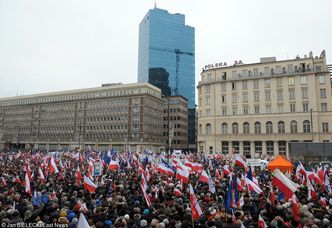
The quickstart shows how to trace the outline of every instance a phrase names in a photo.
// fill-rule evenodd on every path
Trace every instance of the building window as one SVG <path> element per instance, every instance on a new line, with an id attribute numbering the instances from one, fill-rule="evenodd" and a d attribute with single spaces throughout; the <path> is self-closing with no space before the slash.
<path id="1" fill-rule="evenodd" d="M 308 97 L 308 88 L 306 87 L 302 87 L 304 88 L 301 88 L 302 95 L 302 99 L 307 99 Z"/>
<path id="2" fill-rule="evenodd" d="M 270 74 L 270 68 L 268 67 L 264 67 L 264 74 L 265 76 L 269 76 Z"/>
<path id="3" fill-rule="evenodd" d="M 293 71 L 293 65 L 292 64 L 288 64 L 287 66 L 288 70 L 288 73 L 292 73 Z"/>
<path id="4" fill-rule="evenodd" d="M 221 84 L 221 91 L 224 92 L 226 91 L 226 83 L 224 82 L 222 83 Z"/>
<path id="5" fill-rule="evenodd" d="M 328 126 L 328 122 L 323 122 L 322 125 L 322 131 L 325 133 L 329 132 Z"/>
<path id="6" fill-rule="evenodd" d="M 254 102 L 259 102 L 259 91 L 254 91 Z"/>
<path id="7" fill-rule="evenodd" d="M 291 133 L 297 133 L 298 129 L 297 131 L 297 122 L 294 120 L 293 119 L 290 123 L 290 129 Z"/>
<path id="8" fill-rule="evenodd" d="M 242 81 L 242 88 L 243 90 L 247 90 L 248 89 L 247 86 L 247 80 L 243 80 L 245 81 Z"/>
<path id="9" fill-rule="evenodd" d="M 237 115 L 237 106 L 234 106 L 233 105 L 232 110 L 233 115 Z"/>
<path id="10" fill-rule="evenodd" d="M 282 78 L 280 77 L 281 78 L 277 78 L 277 87 L 282 87 Z"/>
<path id="11" fill-rule="evenodd" d="M 206 85 L 205 88 L 205 93 L 210 93 L 210 85 Z"/>
<path id="12" fill-rule="evenodd" d="M 250 132 L 250 126 L 248 122 L 244 122 L 243 125 L 243 133 L 245 134 L 249 134 Z"/>
<path id="13" fill-rule="evenodd" d="M 265 99 L 266 101 L 270 101 L 271 99 L 271 92 L 269 91 L 265 91 Z"/>
<path id="14" fill-rule="evenodd" d="M 276 74 L 281 74 L 282 73 L 281 66 L 276 66 Z"/>
<path id="15" fill-rule="evenodd" d="M 317 72 L 321 72 L 321 66 L 319 65 L 317 66 L 315 66 L 315 71 Z"/>
<path id="16" fill-rule="evenodd" d="M 302 75 L 301 78 L 301 84 L 307 84 L 307 76 L 306 75 Z"/>
<path id="17" fill-rule="evenodd" d="M 296 112 L 296 105 L 292 103 L 291 105 L 290 103 L 290 112 Z"/>
<path id="18" fill-rule="evenodd" d="M 234 70 L 232 72 L 232 79 L 236 79 L 237 77 L 237 72 L 238 71 Z"/>
<path id="19" fill-rule="evenodd" d="M 250 146 L 250 142 L 248 141 L 244 141 L 243 144 L 243 151 L 246 158 L 251 158 Z"/>
<path id="20" fill-rule="evenodd" d="M 280 155 L 284 155 L 285 157 L 286 153 L 286 142 L 284 141 L 279 141 L 278 143 L 278 147 L 279 153 Z"/>
<path id="21" fill-rule="evenodd" d="M 237 103 L 237 94 L 235 93 L 236 94 L 232 94 L 232 103 Z"/>
<path id="22" fill-rule="evenodd" d="M 255 141 L 255 153 L 262 153 L 262 142 L 260 141 Z"/>
<path id="23" fill-rule="evenodd" d="M 310 133 L 311 129 L 310 128 L 310 121 L 306 120 L 303 122 L 303 133 Z"/>
<path id="24" fill-rule="evenodd" d="M 320 84 L 324 84 L 325 82 L 325 76 L 324 75 L 320 75 L 319 78 L 319 82 Z"/>
<path id="25" fill-rule="evenodd" d="M 295 85 L 295 82 L 294 77 L 288 77 L 288 85 L 291 86 Z"/>
<path id="26" fill-rule="evenodd" d="M 236 82 L 232 82 L 232 91 L 236 91 L 237 89 L 237 83 Z"/>
<path id="27" fill-rule="evenodd" d="M 261 123 L 259 122 L 255 122 L 254 126 L 255 132 L 256 134 L 260 134 L 261 132 Z"/>
<path id="28" fill-rule="evenodd" d="M 253 71 L 253 76 L 256 77 L 258 76 L 258 68 L 254 68 Z"/>
<path id="29" fill-rule="evenodd" d="M 247 69 L 243 69 L 242 72 L 242 74 L 243 78 L 247 78 L 248 76 L 248 70 Z"/>
<path id="30" fill-rule="evenodd" d="M 283 121 L 279 121 L 278 124 L 278 133 L 285 133 L 285 123 Z"/>
<path id="31" fill-rule="evenodd" d="M 224 154 L 228 154 L 229 149 L 229 145 L 228 141 L 222 141 L 222 153 Z"/>
<path id="32" fill-rule="evenodd" d="M 308 108 L 308 103 L 304 103 L 302 104 L 303 106 L 303 112 L 308 112 L 309 111 Z"/>
<path id="33" fill-rule="evenodd" d="M 271 113 L 271 105 L 269 104 L 267 105 L 265 105 L 266 113 Z"/>
<path id="34" fill-rule="evenodd" d="M 259 81 L 260 80 L 256 79 L 253 81 L 254 85 L 254 89 L 259 89 Z"/>
<path id="35" fill-rule="evenodd" d="M 233 146 L 233 153 L 239 153 L 239 141 L 234 141 L 232 142 Z"/>
<path id="36" fill-rule="evenodd" d="M 272 122 L 268 121 L 266 124 L 266 133 L 268 134 L 272 134 L 273 132 L 273 127 Z"/>
<path id="37" fill-rule="evenodd" d="M 270 88 L 270 79 L 264 79 L 264 82 L 265 88 Z"/>
<path id="38" fill-rule="evenodd" d="M 326 89 L 324 88 L 325 89 L 320 89 L 320 97 L 322 98 L 326 98 Z"/>
<path id="39" fill-rule="evenodd" d="M 222 100 L 222 104 L 225 104 L 226 102 L 226 95 L 223 95 L 221 96 Z"/>
<path id="40" fill-rule="evenodd" d="M 283 111 L 283 104 L 279 104 L 277 105 L 278 111 L 278 113 L 282 113 Z"/>
<path id="41" fill-rule="evenodd" d="M 238 124 L 237 123 L 233 123 L 232 126 L 232 133 L 234 134 L 238 134 Z"/>
<path id="42" fill-rule="evenodd" d="M 260 113 L 259 106 L 260 105 L 254 105 L 254 108 L 255 114 L 259 114 Z"/>
<path id="43" fill-rule="evenodd" d="M 206 105 L 210 105 L 211 104 L 211 100 L 210 96 L 207 96 L 206 99 Z"/>
<path id="44" fill-rule="evenodd" d="M 202 134 L 202 125 L 200 123 L 199 128 L 199 134 Z"/>
<path id="45" fill-rule="evenodd" d="M 248 105 L 244 105 L 243 108 L 243 113 L 244 115 L 248 115 L 249 111 L 248 113 Z"/>
<path id="46" fill-rule="evenodd" d="M 206 116 L 211 116 L 211 109 L 206 109 Z"/>
<path id="47" fill-rule="evenodd" d="M 277 99 L 278 101 L 282 101 L 283 99 L 283 90 L 282 89 L 278 89 L 277 92 Z"/>
<path id="48" fill-rule="evenodd" d="M 222 134 L 228 134 L 228 127 L 227 123 L 223 123 L 222 126 Z"/>
<path id="49" fill-rule="evenodd" d="M 222 107 L 222 114 L 223 116 L 227 115 L 226 107 Z"/>
<path id="50" fill-rule="evenodd" d="M 321 111 L 326 112 L 327 110 L 327 103 L 321 103 Z"/>
<path id="51" fill-rule="evenodd" d="M 266 147 L 267 155 L 272 156 L 274 155 L 274 142 L 272 141 L 267 141 L 266 143 Z"/>
<path id="52" fill-rule="evenodd" d="M 211 124 L 206 124 L 206 135 L 211 135 Z"/>
<path id="53" fill-rule="evenodd" d="M 295 98 L 295 89 L 289 89 L 289 98 L 290 100 L 294 100 Z"/>
<path id="54" fill-rule="evenodd" d="M 243 102 L 246 103 L 248 102 L 248 93 L 246 92 L 244 93 L 243 94 Z"/>

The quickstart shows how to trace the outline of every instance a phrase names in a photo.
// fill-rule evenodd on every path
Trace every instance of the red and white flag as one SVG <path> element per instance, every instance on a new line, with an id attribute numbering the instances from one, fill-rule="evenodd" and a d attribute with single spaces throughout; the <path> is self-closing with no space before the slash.
<path id="1" fill-rule="evenodd" d="M 80 213 L 80 214 L 77 226 L 79 228 L 89 228 L 90 226 L 85 217 L 83 214 L 84 213 Z"/>
<path id="2" fill-rule="evenodd" d="M 182 193 L 178 188 L 175 188 L 173 192 L 175 196 L 179 197 L 180 195 L 181 197 Z"/>
<path id="3" fill-rule="evenodd" d="M 256 184 L 248 178 L 246 176 L 245 181 L 247 186 L 249 190 L 250 191 L 254 191 L 258 194 L 262 193 L 262 189 Z"/>
<path id="4" fill-rule="evenodd" d="M 176 176 L 177 179 L 179 180 L 183 180 L 184 183 L 188 184 L 189 182 L 189 172 L 187 170 L 181 169 L 177 169 Z"/>
<path id="5" fill-rule="evenodd" d="M 312 198 L 317 199 L 318 196 L 312 184 L 311 185 L 311 181 L 308 179 L 307 178 L 307 182 L 308 196 L 308 200 L 311 200 Z"/>
<path id="6" fill-rule="evenodd" d="M 209 183 L 209 177 L 205 170 L 203 169 L 200 176 L 198 181 L 205 183 Z"/>
<path id="7" fill-rule="evenodd" d="M 242 167 L 246 169 L 244 170 L 247 170 L 247 165 L 245 161 L 239 156 L 236 156 L 235 159 L 234 164 Z"/>
<path id="8" fill-rule="evenodd" d="M 45 182 L 46 180 L 42 171 L 40 167 L 38 170 L 39 174 L 39 178 L 40 178 L 42 182 Z"/>
<path id="9" fill-rule="evenodd" d="M 25 179 L 25 192 L 29 194 L 30 196 L 31 194 L 31 189 L 30 180 L 27 173 L 26 172 Z"/>
<path id="10" fill-rule="evenodd" d="M 84 175 L 84 188 L 90 192 L 90 193 L 94 193 L 97 187 L 88 177 Z"/>
<path id="11" fill-rule="evenodd" d="M 52 194 L 50 196 L 50 200 L 52 200 L 52 201 L 56 199 L 56 192 L 53 190 Z"/>
<path id="12" fill-rule="evenodd" d="M 150 198 L 146 192 L 146 187 L 144 187 L 141 183 L 141 188 L 145 199 L 148 207 L 151 207 L 152 204 L 151 203 Z"/>
<path id="13" fill-rule="evenodd" d="M 259 215 L 258 224 L 258 228 L 267 228 L 268 227 L 266 223 L 263 218 L 262 218 L 260 214 Z"/>
<path id="14" fill-rule="evenodd" d="M 108 165 L 109 170 L 113 171 L 119 169 L 119 165 L 118 161 L 112 160 L 111 159 L 109 166 Z"/>
<path id="15" fill-rule="evenodd" d="M 197 220 L 200 216 L 203 213 L 199 204 L 198 203 L 197 199 L 193 190 L 193 188 L 190 184 L 189 186 L 190 198 L 190 204 L 192 212 L 192 216 L 194 220 Z"/>
<path id="16" fill-rule="evenodd" d="M 144 174 L 147 182 L 149 182 L 151 178 L 151 176 L 149 172 L 148 167 L 146 167 Z"/>
<path id="17" fill-rule="evenodd" d="M 238 201 L 238 208 L 242 208 L 242 207 L 244 204 L 244 199 L 243 194 Z"/>
<path id="18" fill-rule="evenodd" d="M 171 176 L 175 175 L 174 174 L 174 171 L 171 169 L 162 164 L 158 164 L 157 168 L 157 172 Z"/>
<path id="19" fill-rule="evenodd" d="M 81 183 L 82 178 L 83 180 L 83 176 L 81 172 L 80 173 L 79 165 L 77 168 L 76 174 L 75 172 L 76 180 L 77 185 L 80 185 Z"/>
<path id="20" fill-rule="evenodd" d="M 278 169 L 277 169 L 272 180 L 272 182 L 273 186 L 277 187 L 279 190 L 283 192 L 286 199 L 288 199 L 292 197 L 294 193 L 298 188 L 299 187 L 298 184 L 297 184 L 292 181 L 287 177 Z"/>
<path id="21" fill-rule="evenodd" d="M 54 157 L 52 156 L 50 161 L 49 166 L 50 173 L 58 173 L 59 171 L 56 164 L 54 160 Z"/>
<path id="22" fill-rule="evenodd" d="M 223 168 L 223 173 L 227 176 L 228 176 L 232 173 L 231 172 L 229 168 L 229 165 L 224 165 Z"/>
<path id="23" fill-rule="evenodd" d="M 299 221 L 300 217 L 298 203 L 298 201 L 295 195 L 293 195 L 290 199 L 290 201 L 292 204 L 293 217 L 295 221 Z"/>

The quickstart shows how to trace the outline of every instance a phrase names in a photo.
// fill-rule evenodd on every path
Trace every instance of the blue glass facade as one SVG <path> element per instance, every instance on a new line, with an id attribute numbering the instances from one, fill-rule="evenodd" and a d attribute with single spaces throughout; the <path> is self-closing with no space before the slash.
<path id="1" fill-rule="evenodd" d="M 195 108 L 195 28 L 185 25 L 185 15 L 181 14 L 171 14 L 167 11 L 159 8 L 154 8 L 148 12 L 139 25 L 139 45 L 138 68 L 138 82 L 149 82 L 149 69 L 156 68 L 162 68 L 167 71 L 169 76 L 168 81 L 172 96 L 173 95 L 182 95 L 188 99 L 188 108 Z M 176 80 L 176 75 L 178 75 L 178 80 Z"/>

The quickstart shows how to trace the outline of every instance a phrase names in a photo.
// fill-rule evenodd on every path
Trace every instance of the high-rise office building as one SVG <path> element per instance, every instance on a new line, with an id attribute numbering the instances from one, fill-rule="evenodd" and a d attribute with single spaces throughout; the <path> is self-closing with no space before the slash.
<path id="1" fill-rule="evenodd" d="M 139 25 L 139 46 L 138 69 L 138 82 L 151 82 L 149 71 L 152 68 L 158 68 L 162 71 L 166 71 L 169 76 L 168 80 L 172 95 L 182 95 L 188 99 L 188 108 L 195 108 L 195 31 L 193 27 L 185 25 L 185 15 L 176 13 L 177 14 L 171 14 L 167 11 L 159 8 L 154 8 L 148 12 Z"/>
<path id="2" fill-rule="evenodd" d="M 195 29 L 185 24 L 185 15 L 177 13 L 172 15 L 168 11 L 154 7 L 156 8 L 149 10 L 139 25 L 139 43 L 138 66 L 138 82 L 148 82 L 158 87 L 162 89 L 162 92 L 167 91 L 171 93 L 164 94 L 165 96 L 174 95 L 181 95 L 188 99 L 188 139 L 189 145 L 195 145 L 195 56 Z M 157 80 L 155 75 L 165 75 Z M 166 90 L 168 86 L 171 90 Z"/>

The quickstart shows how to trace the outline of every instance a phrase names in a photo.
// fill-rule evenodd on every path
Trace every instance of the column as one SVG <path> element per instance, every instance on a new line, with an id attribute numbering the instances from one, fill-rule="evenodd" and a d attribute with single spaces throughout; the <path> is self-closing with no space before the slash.
<path id="1" fill-rule="evenodd" d="M 239 153 L 242 157 L 244 154 L 244 150 L 243 145 L 244 147 L 243 142 L 244 141 L 239 141 Z"/>
<path id="2" fill-rule="evenodd" d="M 286 152 L 286 158 L 289 159 L 289 150 L 288 141 L 284 141 L 286 142 L 285 146 Z"/>
<path id="3" fill-rule="evenodd" d="M 267 146 L 266 141 L 262 141 L 262 154 L 264 158 L 267 154 Z"/>
<path id="4" fill-rule="evenodd" d="M 233 145 L 232 141 L 229 141 L 229 147 L 228 150 L 229 148 L 228 154 L 229 152 L 229 155 L 233 156 Z"/>
<path id="5" fill-rule="evenodd" d="M 274 155 L 275 157 L 279 154 L 278 149 L 278 141 L 274 141 Z"/>
<path id="6" fill-rule="evenodd" d="M 255 158 L 255 143 L 256 142 L 252 141 L 250 143 L 250 148 L 251 158 Z"/>

